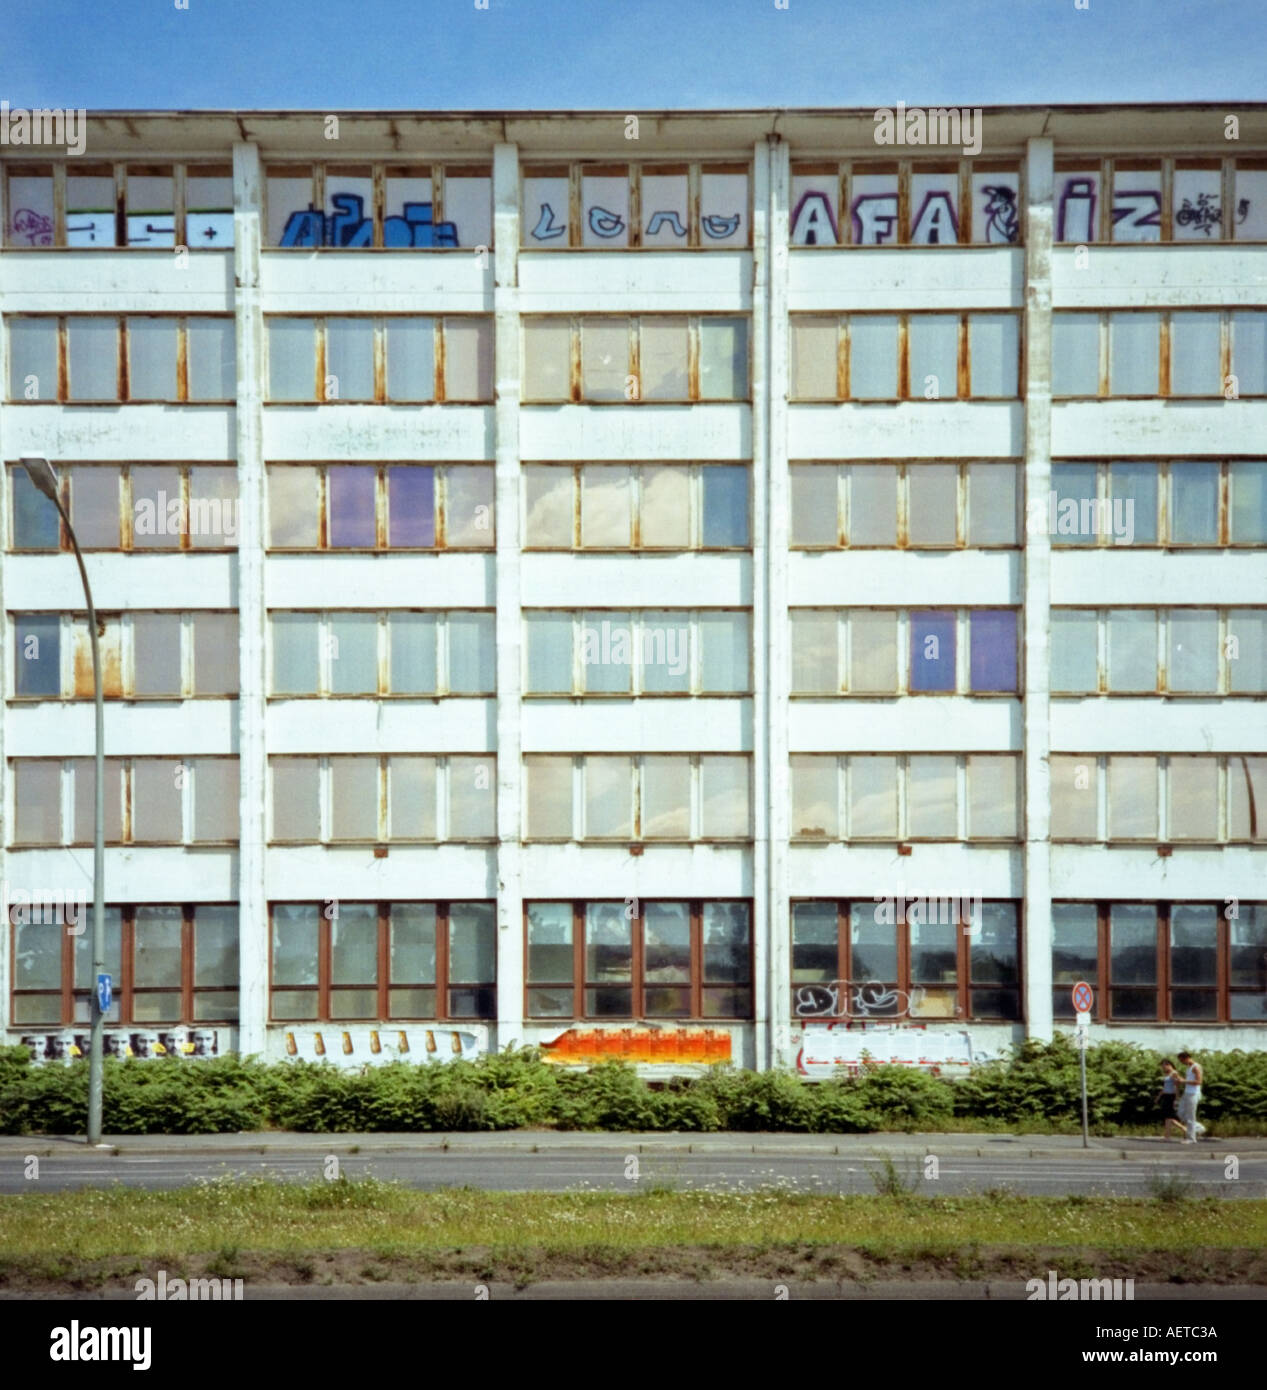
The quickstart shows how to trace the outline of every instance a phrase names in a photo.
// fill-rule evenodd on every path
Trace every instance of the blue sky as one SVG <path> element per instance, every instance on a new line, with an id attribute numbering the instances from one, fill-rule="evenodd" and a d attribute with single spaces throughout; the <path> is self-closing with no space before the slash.
<path id="1" fill-rule="evenodd" d="M 1264 98 L 1264 0 L 1091 0 L 1084 11 L 1071 0 L 788 0 L 784 11 L 771 0 L 488 0 L 488 10 L 476 10 L 474 0 L 188 0 L 187 11 L 166 0 L 37 0 L 8 7 L 0 55 L 0 95 L 12 105 L 156 109 L 214 108 L 459 109 L 842 106 L 1150 101 L 1256 101 Z"/>

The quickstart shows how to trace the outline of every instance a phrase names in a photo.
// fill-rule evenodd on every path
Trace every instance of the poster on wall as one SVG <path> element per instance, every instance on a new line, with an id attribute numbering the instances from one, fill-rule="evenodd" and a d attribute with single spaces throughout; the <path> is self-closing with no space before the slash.
<path id="1" fill-rule="evenodd" d="M 866 1063 L 917 1066 L 973 1065 L 974 1057 L 971 1036 L 963 1030 L 912 1028 L 875 1028 L 859 1029 L 836 1023 L 807 1023 L 804 1027 L 802 1045 L 797 1057 L 797 1068 L 802 1076 L 832 1075 L 842 1067 L 857 1070 Z"/>

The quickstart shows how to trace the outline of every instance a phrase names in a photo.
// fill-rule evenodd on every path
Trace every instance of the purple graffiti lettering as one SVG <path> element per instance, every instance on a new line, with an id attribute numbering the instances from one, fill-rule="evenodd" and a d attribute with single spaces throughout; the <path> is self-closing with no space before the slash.
<path id="1" fill-rule="evenodd" d="M 928 193 L 912 225 L 911 243 L 933 245 L 954 243 L 958 241 L 958 227 L 951 195 L 942 189 Z M 942 237 L 943 231 L 949 231 L 949 236 Z"/>
<path id="2" fill-rule="evenodd" d="M 17 209 L 14 214 L 11 225 L 12 234 L 16 237 L 25 237 L 30 245 L 51 245 L 53 230 L 51 218 L 32 209 Z"/>
<path id="3" fill-rule="evenodd" d="M 1092 239 L 1096 201 L 1095 182 L 1089 178 L 1076 178 L 1065 181 L 1059 204 L 1057 235 L 1058 241 L 1087 241 Z M 1078 220 L 1079 230 L 1075 232 L 1069 225 L 1071 211 Z"/>
<path id="4" fill-rule="evenodd" d="M 811 190 L 803 195 L 793 212 L 791 242 L 797 245 L 838 245 L 839 237 L 834 212 L 827 195 L 821 191 Z"/>
<path id="5" fill-rule="evenodd" d="M 1112 214 L 1114 229 L 1120 225 L 1129 230 L 1160 227 L 1161 194 L 1154 189 L 1114 192 Z"/>
<path id="6" fill-rule="evenodd" d="M 854 200 L 851 210 L 855 245 L 878 245 L 895 237 L 898 212 L 897 194 L 863 194 Z"/>
<path id="7" fill-rule="evenodd" d="M 1017 242 L 1019 231 L 1016 190 L 1004 185 L 984 186 L 987 242 L 1010 244 Z"/>

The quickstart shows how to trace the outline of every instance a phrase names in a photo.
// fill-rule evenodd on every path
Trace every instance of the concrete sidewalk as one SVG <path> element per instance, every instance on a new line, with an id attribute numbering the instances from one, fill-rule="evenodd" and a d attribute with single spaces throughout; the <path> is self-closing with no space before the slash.
<path id="1" fill-rule="evenodd" d="M 957 1156 L 1035 1158 L 1117 1157 L 1130 1160 L 1267 1156 L 1267 1137 L 1221 1138 L 1211 1136 L 1194 1146 L 1159 1137 L 1093 1138 L 1085 1150 L 1080 1136 L 919 1133 L 823 1134 L 570 1132 L 515 1130 L 501 1132 L 325 1134 L 268 1131 L 207 1135 L 133 1135 L 104 1137 L 105 1148 L 116 1154 L 159 1156 L 261 1154 L 407 1155 L 451 1151 L 487 1154 L 612 1151 L 642 1154 L 675 1153 L 819 1155 L 869 1157 Z M 86 1152 L 83 1136 L 0 1136 L 0 1160 L 28 1155 L 51 1156 Z"/>

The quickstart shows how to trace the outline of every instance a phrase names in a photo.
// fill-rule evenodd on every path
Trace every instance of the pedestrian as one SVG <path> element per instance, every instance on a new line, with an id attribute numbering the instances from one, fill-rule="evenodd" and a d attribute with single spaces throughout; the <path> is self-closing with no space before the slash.
<path id="1" fill-rule="evenodd" d="M 1176 1126 L 1182 1134 L 1186 1133 L 1183 1123 L 1177 1118 L 1176 1111 L 1179 1089 L 1182 1084 L 1174 1063 L 1170 1058 L 1164 1058 L 1161 1063 L 1163 1078 L 1162 1085 L 1157 1097 L 1163 1123 L 1163 1140 L 1170 1141 L 1170 1125 Z"/>
<path id="2" fill-rule="evenodd" d="M 1179 1104 L 1179 1116 L 1185 1125 L 1186 1136 L 1183 1143 L 1196 1143 L 1199 1136 L 1205 1133 L 1205 1127 L 1196 1120 L 1196 1110 L 1201 1098 L 1203 1070 L 1188 1051 L 1181 1051 L 1177 1054 L 1179 1060 L 1186 1068 L 1182 1094 Z"/>

